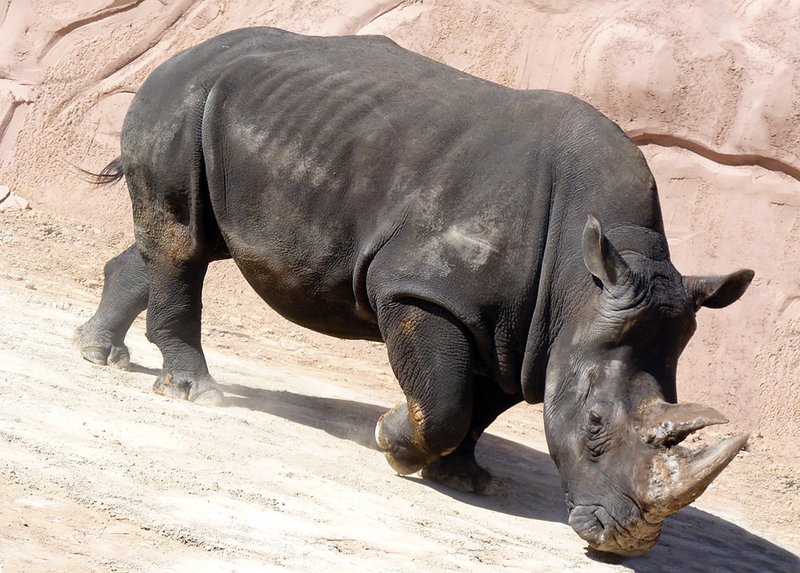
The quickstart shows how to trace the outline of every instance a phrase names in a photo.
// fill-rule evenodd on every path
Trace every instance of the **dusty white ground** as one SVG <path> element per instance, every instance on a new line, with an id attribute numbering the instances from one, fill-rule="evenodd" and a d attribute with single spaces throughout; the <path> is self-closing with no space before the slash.
<path id="1" fill-rule="evenodd" d="M 379 415 L 401 397 L 379 344 L 339 341 L 310 333 L 280 319 L 259 302 L 230 266 L 217 265 L 207 279 L 204 331 L 209 366 L 228 397 L 224 408 L 208 408 L 158 397 L 149 390 L 161 361 L 157 349 L 146 342 L 140 318 L 127 338 L 136 368 L 126 373 L 81 361 L 70 340 L 73 329 L 89 317 L 100 296 L 103 261 L 128 245 L 126 233 L 110 233 L 31 212 L 0 212 L 0 563 L 3 573 L 51 571 L 452 571 L 800 571 L 800 472 L 777 464 L 758 436 L 695 505 L 668 520 L 660 545 L 646 557 L 618 562 L 598 561 L 568 526 L 557 473 L 544 444 L 540 406 L 517 406 L 491 427 L 478 452 L 479 460 L 493 472 L 499 493 L 488 498 L 459 494 L 422 481 L 394 475 L 374 445 L 373 428 Z"/>

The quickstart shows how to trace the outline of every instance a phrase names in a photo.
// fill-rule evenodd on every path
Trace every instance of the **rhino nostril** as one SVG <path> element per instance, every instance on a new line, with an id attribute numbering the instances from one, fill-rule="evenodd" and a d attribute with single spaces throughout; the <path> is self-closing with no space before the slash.
<path id="1" fill-rule="evenodd" d="M 569 524 L 580 537 L 594 546 L 598 544 L 599 540 L 605 529 L 603 524 L 598 517 L 596 513 L 598 508 L 595 506 L 574 506 L 569 515 Z"/>
<path id="2" fill-rule="evenodd" d="M 569 516 L 569 524 L 577 534 L 595 550 L 629 557 L 643 555 L 655 546 L 660 536 L 660 523 L 654 525 L 638 519 L 621 525 L 603 506 L 595 505 L 586 506 L 580 505 L 574 507 Z"/>

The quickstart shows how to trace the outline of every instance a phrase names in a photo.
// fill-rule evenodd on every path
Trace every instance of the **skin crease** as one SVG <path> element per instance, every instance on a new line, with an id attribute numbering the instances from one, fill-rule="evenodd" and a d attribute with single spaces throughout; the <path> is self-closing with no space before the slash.
<path id="1" fill-rule="evenodd" d="M 147 306 L 147 335 L 163 353 L 164 364 L 153 390 L 167 396 L 217 404 L 224 398 L 208 372 L 200 340 L 203 280 L 209 262 L 232 257 L 252 287 L 274 309 L 297 324 L 334 336 L 385 341 L 392 367 L 407 398 L 380 419 L 375 437 L 395 471 L 421 475 L 459 490 L 490 493 L 492 477 L 474 461 L 475 442 L 500 413 L 520 401 L 544 402 L 547 437 L 571 505 L 596 509 L 572 511 L 577 532 L 598 548 L 630 555 L 650 548 L 658 533 L 649 525 L 645 477 L 655 456 L 669 450 L 646 442 L 635 427 L 642 408 L 655 401 L 674 402 L 676 360 L 694 328 L 694 311 L 703 304 L 719 308 L 739 298 L 753 276 L 748 271 L 691 281 L 681 276 L 671 264 L 654 179 L 640 151 L 615 124 L 584 102 L 566 94 L 543 90 L 517 91 L 490 83 L 407 51 L 382 37 L 309 38 L 274 29 L 259 28 L 230 32 L 177 55 L 153 72 L 134 98 L 122 129 L 122 159 L 111 164 L 105 182 L 125 177 L 132 199 L 136 244 L 107 265 L 106 278 L 126 287 L 108 289 L 95 316 L 76 331 L 75 339 L 84 356 L 95 361 L 121 354 L 129 319 Z"/>

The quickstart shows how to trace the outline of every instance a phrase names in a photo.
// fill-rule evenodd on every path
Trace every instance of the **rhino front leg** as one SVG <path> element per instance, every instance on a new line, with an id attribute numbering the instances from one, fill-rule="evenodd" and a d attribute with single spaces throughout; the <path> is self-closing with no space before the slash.
<path id="1" fill-rule="evenodd" d="M 127 332 L 136 317 L 146 309 L 149 293 L 149 286 L 145 264 L 136 245 L 133 245 L 105 265 L 103 294 L 97 310 L 90 320 L 77 328 L 73 335 L 73 340 L 84 358 L 93 363 L 112 366 L 125 370 L 130 369 L 130 356 L 124 341 Z"/>
<path id="2" fill-rule="evenodd" d="M 376 428 L 376 439 L 392 468 L 400 474 L 410 474 L 431 465 L 441 456 L 452 453 L 462 442 L 467 434 L 472 416 L 472 370 L 473 352 L 464 328 L 450 313 L 431 303 L 418 300 L 406 300 L 383 307 L 379 313 L 379 324 L 386 343 L 391 365 L 407 399 L 381 417 Z"/>
<path id="3" fill-rule="evenodd" d="M 477 442 L 484 431 L 502 412 L 522 401 L 522 394 L 508 394 L 488 378 L 476 377 L 474 384 L 474 396 L 473 417 L 467 435 L 455 451 L 439 458 L 422 470 L 421 474 L 424 478 L 447 486 L 457 490 L 482 495 L 492 495 L 494 491 L 492 476 L 489 472 L 478 464 L 475 458 L 475 449 Z"/>

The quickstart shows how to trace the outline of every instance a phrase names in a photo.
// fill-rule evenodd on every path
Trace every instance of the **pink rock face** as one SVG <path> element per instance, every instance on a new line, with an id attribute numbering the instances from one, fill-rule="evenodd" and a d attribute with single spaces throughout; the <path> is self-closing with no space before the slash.
<path id="1" fill-rule="evenodd" d="M 588 101 L 619 123 L 642 147 L 659 184 L 668 236 L 677 268 L 687 274 L 716 274 L 732 268 L 754 268 L 757 278 L 741 302 L 724 313 L 699 312 L 699 330 L 684 355 L 679 371 L 680 400 L 708 403 L 725 412 L 739 431 L 761 432 L 777 453 L 797 458 L 789 436 L 800 436 L 800 257 L 800 41 L 796 33 L 800 4 L 775 0 L 756 2 L 693 1 L 668 4 L 639 0 L 608 2 L 545 0 L 539 2 L 475 0 L 281 2 L 257 7 L 251 2 L 124 0 L 0 0 L 0 182 L 38 206 L 103 228 L 129 224 L 128 196 L 119 190 L 89 188 L 73 166 L 98 170 L 118 154 L 120 126 L 130 99 L 149 72 L 175 52 L 224 31 L 248 25 L 272 25 L 299 32 L 316 34 L 383 33 L 406 47 L 479 76 L 517 88 L 549 88 L 570 92 Z"/>

